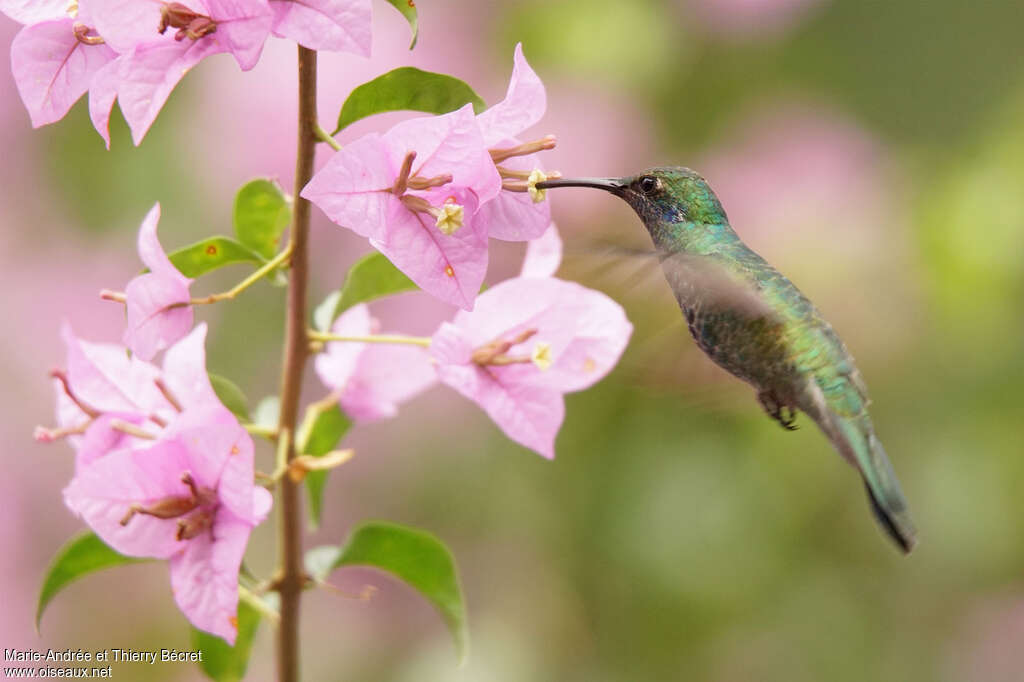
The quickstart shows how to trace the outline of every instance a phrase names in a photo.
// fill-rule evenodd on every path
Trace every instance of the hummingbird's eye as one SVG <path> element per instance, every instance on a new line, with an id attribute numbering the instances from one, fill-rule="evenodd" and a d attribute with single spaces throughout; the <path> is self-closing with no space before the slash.
<path id="1" fill-rule="evenodd" d="M 637 185 L 642 194 L 648 195 L 652 194 L 659 189 L 661 184 L 658 178 L 651 176 L 643 176 L 638 179 Z"/>

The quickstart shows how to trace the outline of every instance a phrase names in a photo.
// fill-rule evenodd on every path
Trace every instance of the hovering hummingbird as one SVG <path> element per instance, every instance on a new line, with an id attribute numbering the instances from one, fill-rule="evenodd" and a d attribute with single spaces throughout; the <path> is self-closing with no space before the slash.
<path id="1" fill-rule="evenodd" d="M 588 187 L 605 190 L 625 200 L 643 221 L 655 245 L 655 251 L 698 347 L 720 366 L 753 386 L 764 410 L 787 430 L 792 430 L 798 409 L 814 420 L 840 454 L 861 472 L 876 519 L 905 553 L 914 548 L 916 533 L 901 488 L 868 414 L 867 388 L 843 342 L 811 302 L 785 277 L 750 248 L 735 233 L 719 200 L 701 175 L 684 167 L 659 167 L 625 178 L 556 178 L 536 183 L 537 188 Z"/>

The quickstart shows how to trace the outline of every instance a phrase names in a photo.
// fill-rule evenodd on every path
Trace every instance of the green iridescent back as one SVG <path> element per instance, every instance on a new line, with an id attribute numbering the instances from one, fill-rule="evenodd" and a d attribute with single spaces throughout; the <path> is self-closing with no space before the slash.
<path id="1" fill-rule="evenodd" d="M 846 347 L 810 301 L 787 278 L 742 242 L 730 225 L 719 200 L 701 176 L 685 168 L 657 168 L 644 173 L 659 176 L 664 182 L 662 196 L 653 201 L 630 201 L 647 226 L 658 252 L 662 255 L 664 270 L 697 345 L 715 362 L 761 391 L 772 391 L 783 405 L 804 408 L 801 392 L 807 377 L 812 375 L 827 397 L 829 406 L 844 415 L 855 416 L 863 412 L 867 402 L 866 389 Z"/>

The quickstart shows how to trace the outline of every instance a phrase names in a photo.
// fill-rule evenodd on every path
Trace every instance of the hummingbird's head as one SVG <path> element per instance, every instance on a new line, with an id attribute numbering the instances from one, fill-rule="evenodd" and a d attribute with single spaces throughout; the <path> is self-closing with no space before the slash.
<path id="1" fill-rule="evenodd" d="M 536 183 L 539 189 L 563 187 L 591 187 L 608 191 L 624 199 L 636 212 L 647 225 L 681 222 L 716 225 L 726 223 L 727 219 L 720 202 L 705 180 L 693 170 L 683 167 L 654 167 L 633 176 L 621 178 L 559 178 Z"/>

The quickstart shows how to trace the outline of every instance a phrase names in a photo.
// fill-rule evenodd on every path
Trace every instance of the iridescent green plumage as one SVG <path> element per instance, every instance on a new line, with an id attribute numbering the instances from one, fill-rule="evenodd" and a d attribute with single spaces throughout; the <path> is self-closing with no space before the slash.
<path id="1" fill-rule="evenodd" d="M 846 347 L 810 301 L 790 281 L 742 242 L 730 225 L 721 204 L 704 179 L 687 168 L 653 168 L 634 177 L 613 180 L 563 179 L 540 183 L 540 187 L 584 186 L 601 188 L 619 195 L 636 210 L 650 233 L 666 275 L 697 345 L 716 363 L 753 386 L 764 409 L 785 427 L 790 429 L 798 409 L 813 419 L 843 456 L 861 472 L 876 516 L 884 528 L 905 552 L 915 544 L 915 532 L 903 494 L 882 445 L 876 437 L 869 414 L 866 387 Z"/>

